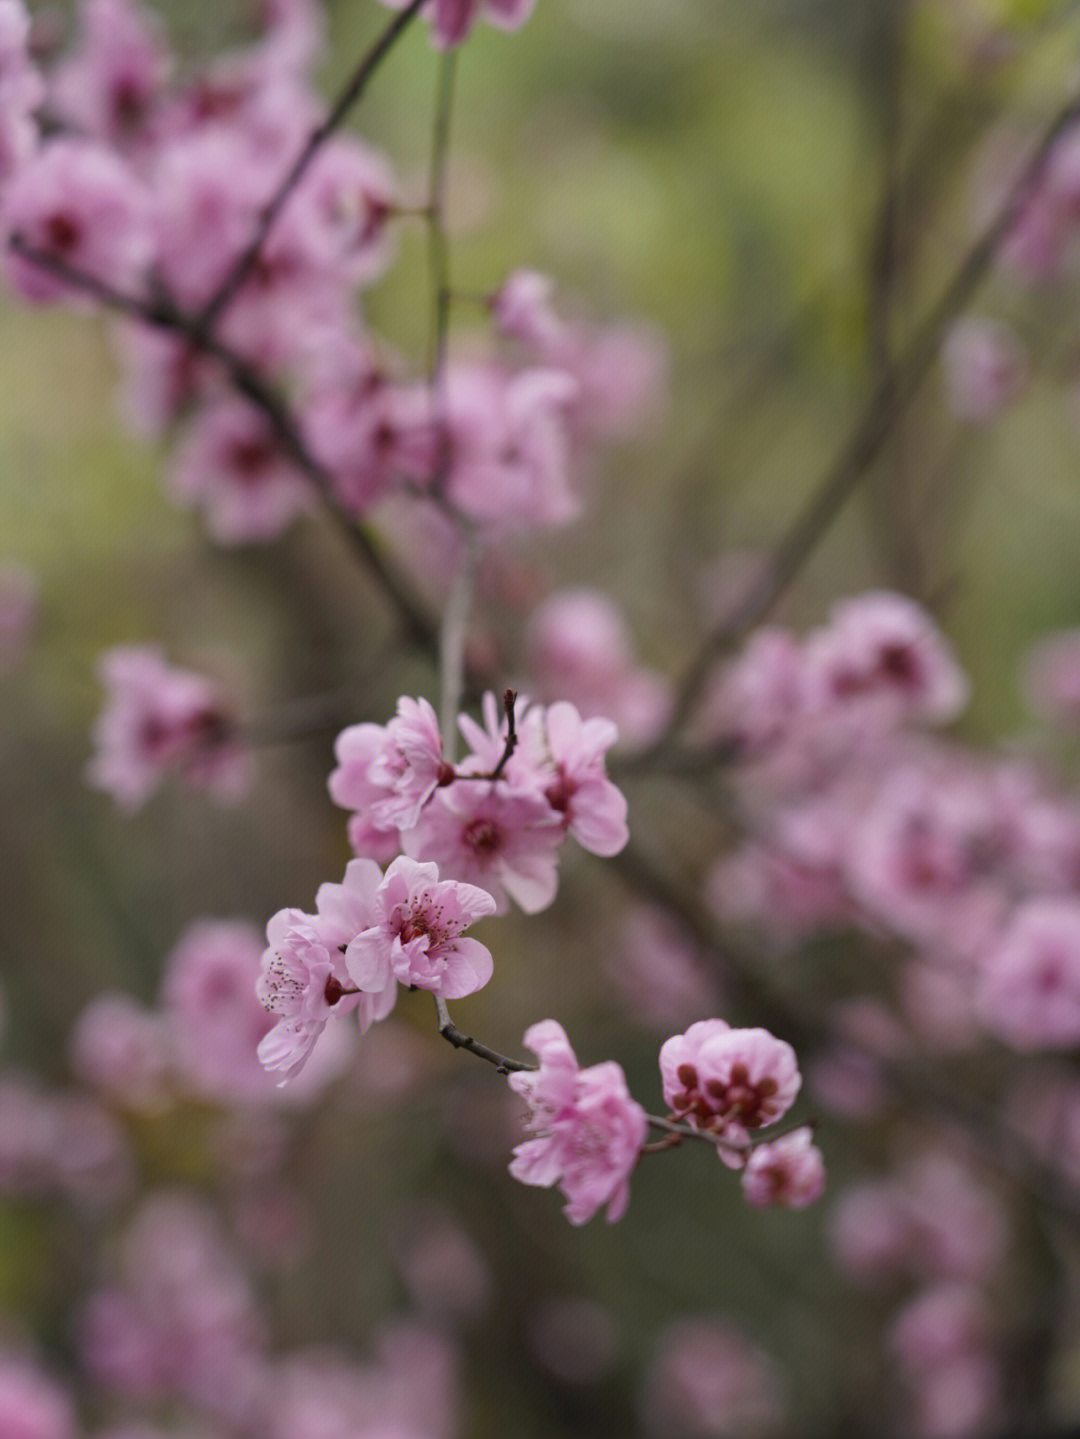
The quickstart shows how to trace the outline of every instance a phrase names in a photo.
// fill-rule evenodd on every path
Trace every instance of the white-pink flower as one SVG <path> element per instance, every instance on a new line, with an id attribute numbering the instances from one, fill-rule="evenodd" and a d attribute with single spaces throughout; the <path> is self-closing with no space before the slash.
<path id="1" fill-rule="evenodd" d="M 803 1126 L 773 1141 L 757 1145 L 751 1153 L 741 1177 L 741 1186 L 745 1199 L 755 1207 L 779 1206 L 794 1209 L 801 1209 L 816 1201 L 824 1191 L 825 1181 L 824 1161 L 821 1152 L 813 1142 L 813 1130 L 808 1126 Z"/>
<path id="2" fill-rule="evenodd" d="M 403 849 L 414 858 L 434 861 L 442 874 L 477 885 L 494 896 L 499 912 L 505 911 L 507 894 L 527 913 L 539 912 L 552 902 L 557 888 L 557 851 L 564 835 L 558 816 L 540 794 L 509 792 L 502 782 L 460 780 L 437 790 L 420 815 L 417 825 L 403 836 Z"/>
<path id="3" fill-rule="evenodd" d="M 621 1066 L 609 1061 L 581 1071 L 562 1027 L 550 1019 L 528 1029 L 523 1042 L 540 1058 L 539 1070 L 510 1075 L 508 1084 L 530 1104 L 529 1128 L 538 1136 L 515 1147 L 510 1173 L 523 1183 L 547 1187 L 558 1183 L 567 1200 L 563 1211 L 572 1224 L 583 1224 L 606 1204 L 609 1223 L 621 1218 L 629 1201 L 629 1179 L 649 1129 L 645 1111 L 630 1097 Z"/>
<path id="4" fill-rule="evenodd" d="M 358 997 L 344 992 L 352 987 L 337 946 L 320 925 L 317 917 L 296 909 L 284 909 L 273 916 L 267 927 L 268 947 L 263 956 L 256 992 L 261 1004 L 279 1020 L 259 1043 L 258 1058 L 268 1070 L 283 1070 L 286 1079 L 299 1072 L 336 1007 L 355 1008 Z"/>
<path id="5" fill-rule="evenodd" d="M 371 805 L 370 822 L 380 829 L 396 826 L 406 829 L 415 825 L 424 806 L 441 782 L 452 776 L 452 768 L 444 762 L 438 718 L 429 702 L 422 698 L 415 700 L 404 696 L 398 699 L 396 717 L 387 724 L 383 744 L 370 763 L 367 775 L 368 782 L 385 793 Z"/>
<path id="6" fill-rule="evenodd" d="M 626 798 L 604 773 L 604 754 L 617 740 L 617 729 L 609 720 L 598 718 L 583 721 L 573 705 L 561 700 L 537 713 L 537 723 L 542 725 L 543 739 L 555 773 L 543 790 L 546 799 L 581 846 L 599 856 L 611 856 L 623 849 L 629 839 Z"/>
<path id="7" fill-rule="evenodd" d="M 429 991 L 447 1000 L 473 993 L 489 981 L 494 965 L 488 948 L 462 933 L 477 919 L 496 911 L 493 896 L 471 884 L 439 880 L 438 866 L 402 856 L 391 864 L 374 897 L 379 921 L 356 936 L 346 948 L 344 962 L 354 985 L 364 992 L 382 992 L 395 981 Z"/>

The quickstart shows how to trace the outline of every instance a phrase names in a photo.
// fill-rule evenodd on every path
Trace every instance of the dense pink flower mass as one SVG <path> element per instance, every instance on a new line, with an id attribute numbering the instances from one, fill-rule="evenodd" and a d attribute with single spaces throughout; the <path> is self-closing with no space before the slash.
<path id="1" fill-rule="evenodd" d="M 621 1218 L 629 1201 L 629 1177 L 649 1131 L 645 1111 L 630 1097 L 621 1066 L 609 1061 L 581 1071 L 562 1027 L 552 1019 L 533 1025 L 525 1034 L 524 1044 L 539 1057 L 538 1071 L 512 1074 L 507 1081 L 530 1105 L 529 1128 L 538 1136 L 516 1146 L 509 1172 L 523 1183 L 547 1187 L 558 1183 L 567 1200 L 563 1211 L 572 1224 L 584 1224 L 605 1203 L 609 1223 Z"/>
<path id="2" fill-rule="evenodd" d="M 152 647 L 118 647 L 103 654 L 98 668 L 109 693 L 106 706 L 94 725 L 95 754 L 86 772 L 90 784 L 112 793 L 119 805 L 130 810 L 140 807 L 170 772 L 177 773 L 187 782 L 226 800 L 240 798 L 248 779 L 249 758 L 234 737 L 232 717 L 216 685 L 206 677 L 168 666 L 159 650 Z"/>
<path id="3" fill-rule="evenodd" d="M 745 1142 L 747 1131 L 776 1122 L 792 1107 L 802 1082 L 792 1047 L 763 1029 L 732 1029 L 721 1019 L 698 1021 L 683 1034 L 668 1039 L 661 1048 L 659 1058 L 665 1100 L 673 1112 L 699 1128 L 713 1131 L 729 1142 Z"/>

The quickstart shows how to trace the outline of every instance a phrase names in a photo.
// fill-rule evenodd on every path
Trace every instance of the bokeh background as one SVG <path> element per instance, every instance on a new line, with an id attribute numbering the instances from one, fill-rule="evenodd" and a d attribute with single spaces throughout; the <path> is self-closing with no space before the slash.
<path id="1" fill-rule="evenodd" d="M 454 290 L 482 296 L 523 264 L 553 276 L 564 313 L 647 325 L 667 352 L 665 394 L 635 429 L 590 456 L 583 519 L 527 546 L 517 564 L 521 604 L 490 604 L 481 616 L 499 674 L 521 676 L 529 603 L 566 584 L 607 590 L 624 610 L 646 664 L 678 676 L 735 585 L 799 510 L 856 424 L 889 357 L 898 355 L 992 212 L 1006 179 L 1076 83 L 1080 7 L 1053 0 L 546 0 L 514 37 L 481 26 L 460 56 L 448 195 Z M 119 412 L 110 322 L 93 314 L 5 303 L 0 311 L 0 554 L 36 577 L 41 604 L 32 643 L 0 683 L 0 966 L 8 1011 L 2 1063 L 68 1085 L 70 1026 L 94 995 L 119 987 L 152 1004 L 165 957 L 189 924 L 203 917 L 265 919 L 339 876 L 347 856 L 342 814 L 325 794 L 334 733 L 348 721 L 388 719 L 399 693 L 436 695 L 437 678 L 425 658 L 394 644 L 394 618 L 331 528 L 313 518 L 268 547 L 215 549 L 162 493 L 162 450 L 131 437 Z M 461 1436 L 626 1436 L 645 1431 L 650 1365 L 681 1320 L 723 1323 L 767 1355 L 781 1420 L 749 1401 L 710 1432 L 869 1433 L 904 1404 L 882 1339 L 891 1296 L 854 1286 L 836 1270 L 826 1235 L 833 1196 L 888 1155 L 898 1126 L 940 1137 L 943 1118 L 923 1097 L 861 1123 L 836 1118 L 808 1091 L 797 1114 L 818 1117 L 831 1194 L 804 1214 L 753 1212 L 709 1154 L 682 1151 L 641 1165 L 625 1221 L 570 1229 L 554 1196 L 516 1186 L 505 1171 L 517 1114 L 494 1073 L 439 1044 L 427 1007 L 410 995 L 372 1051 L 290 1125 L 280 1241 L 250 1260 L 279 1352 L 321 1344 L 364 1355 L 387 1320 L 425 1308 L 424 1281 L 407 1280 L 402 1232 L 454 1225 L 484 1278 L 474 1302 L 428 1305 L 462 1348 Z M 1030 354 L 1026 390 L 992 425 L 958 418 L 935 366 L 883 453 L 777 609 L 800 628 L 820 620 L 832 598 L 877 585 L 904 590 L 934 610 L 973 681 L 963 739 L 1007 747 L 1025 736 L 1017 663 L 1037 635 L 1076 624 L 1080 608 L 1080 270 L 1069 266 L 1042 288 L 992 268 L 971 309 L 1012 324 Z M 615 983 L 636 886 L 582 852 L 564 857 L 558 901 L 547 914 L 488 922 L 496 980 L 458 1015 L 470 1031 L 511 1052 L 532 1020 L 557 1015 L 584 1062 L 617 1057 L 646 1107 L 659 1108 L 655 1049 L 668 1032 Z M 234 810 L 170 786 L 130 817 L 85 784 L 102 649 L 159 642 L 173 662 L 218 674 L 268 732 L 319 701 L 306 733 L 259 745 L 253 793 Z M 118 1216 L 81 1212 L 55 1197 L 0 1198 L 0 1313 L 11 1336 L 35 1342 L 60 1374 L 74 1362 L 73 1305 L 107 1267 Z M 236 1180 L 221 1159 L 221 1112 L 182 1103 L 129 1122 L 143 1192 L 179 1188 L 204 1194 L 236 1232 Z M 354 121 L 423 201 L 436 71 L 425 31 L 415 26 L 384 65 Z M 693 893 L 726 828 L 677 783 L 627 777 L 634 840 L 684 892 Z M 421 365 L 431 317 L 423 226 L 403 220 L 398 262 L 363 302 L 368 323 Z M 873 990 L 881 964 L 842 938 L 781 955 L 750 951 L 759 984 L 797 1008 L 800 992 Z M 189 63 L 250 34 L 249 5 L 153 4 Z M 1017 1251 L 995 1282 L 996 1321 L 1009 1347 L 1029 1342 L 1045 1240 Z M 327 0 L 329 94 L 387 15 L 368 0 Z M 1058 1327 L 1043 1417 L 1063 1419 L 1080 1409 L 1080 1350 L 1067 1322 Z M 732 1020 L 760 1022 L 719 951 L 702 947 L 701 981 Z M 988 1170 L 983 1179 L 1023 1231 L 1040 1202 Z M 484 317 L 466 302 L 454 308 L 452 351 L 483 343 Z M 39 23 L 68 25 L 69 6 L 30 4 Z M 101 1395 L 89 1398 L 88 1431 L 114 1414 Z"/>

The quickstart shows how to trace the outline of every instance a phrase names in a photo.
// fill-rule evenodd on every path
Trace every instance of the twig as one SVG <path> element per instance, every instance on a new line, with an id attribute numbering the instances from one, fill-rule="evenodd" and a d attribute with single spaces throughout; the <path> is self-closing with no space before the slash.
<path id="1" fill-rule="evenodd" d="M 436 995 L 435 1000 L 439 1034 L 456 1048 L 463 1049 L 493 1065 L 500 1074 L 507 1075 L 514 1072 L 534 1071 L 538 1067 L 501 1054 L 471 1037 L 464 1034 L 451 1020 L 445 1000 Z"/>
<path id="2" fill-rule="evenodd" d="M 502 754 L 488 777 L 492 780 L 499 780 L 518 745 L 518 737 L 515 718 L 516 692 L 508 688 L 503 694 L 503 708 L 507 723 L 507 733 Z"/>
<path id="3" fill-rule="evenodd" d="M 193 323 L 196 332 L 210 333 L 257 265 L 265 242 L 275 222 L 325 143 L 341 125 L 352 107 L 360 98 L 385 56 L 427 0 L 410 0 L 409 4 L 394 17 L 362 59 L 336 98 L 323 122 L 311 132 L 303 148 L 260 214 L 251 239 Z"/>
<path id="4" fill-rule="evenodd" d="M 669 724 L 647 753 L 649 757 L 659 754 L 689 716 L 704 689 L 715 662 L 768 614 L 789 584 L 795 578 L 879 454 L 885 442 L 913 400 L 936 357 L 942 335 L 976 290 L 1005 238 L 1040 182 L 1050 154 L 1061 135 L 1080 119 L 1080 100 L 1073 99 L 1054 117 L 997 214 L 970 250 L 898 363 L 881 377 L 853 434 L 775 548 L 768 563 L 741 602 L 705 640 L 683 680 Z"/>

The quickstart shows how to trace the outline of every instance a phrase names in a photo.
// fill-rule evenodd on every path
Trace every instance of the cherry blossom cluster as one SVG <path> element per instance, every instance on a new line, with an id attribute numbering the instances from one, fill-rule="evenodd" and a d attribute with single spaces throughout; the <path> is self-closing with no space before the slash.
<path id="1" fill-rule="evenodd" d="M 562 700 L 548 706 L 519 704 L 512 691 L 505 695 L 502 716 L 494 694 L 485 695 L 483 727 L 466 713 L 457 721 L 471 752 L 455 765 L 445 759 L 438 720 L 427 700 L 400 699 L 396 717 L 385 726 L 364 723 L 344 730 L 334 746 L 338 763 L 328 782 L 335 803 L 354 812 L 349 824 L 349 839 L 356 855 L 382 859 L 401 850 L 414 858 L 438 864 L 443 875 L 480 885 L 493 895 L 497 911 L 504 911 L 509 897 L 530 914 L 546 908 L 556 896 L 558 851 L 568 833 L 585 849 L 602 857 L 617 854 L 628 840 L 626 799 L 605 773 L 605 756 L 618 737 L 614 724 L 600 717 L 583 720 L 574 705 Z"/>
<path id="2" fill-rule="evenodd" d="M 909 599 L 876 592 L 839 603 L 829 623 L 801 640 L 783 629 L 761 629 L 720 675 L 699 716 L 702 735 L 732 757 L 730 776 L 747 839 L 718 863 L 705 881 L 709 901 L 723 917 L 758 921 L 788 940 L 822 926 L 898 936 L 911 952 L 900 985 L 915 1024 L 951 1024 L 955 1038 L 988 1030 L 1021 1049 L 1074 1047 L 1080 1036 L 1080 804 L 1057 787 L 1037 759 L 985 757 L 932 733 L 958 716 L 966 702 L 967 684 L 950 649 L 929 616 Z M 1030 706 L 1049 716 L 1065 717 L 1079 650 L 1065 635 L 1036 650 L 1027 663 Z"/>
<path id="3" fill-rule="evenodd" d="M 10 285 L 30 303 L 86 302 L 86 292 L 120 291 L 134 316 L 117 324 L 126 416 L 142 434 L 173 441 L 165 485 L 176 503 L 198 512 L 210 537 L 225 546 L 270 541 L 321 498 L 356 519 L 392 495 L 419 494 L 500 532 L 562 524 L 578 513 L 582 439 L 633 426 L 662 385 L 662 360 L 654 336 L 628 326 L 594 329 L 559 321 L 529 275 L 513 277 L 490 297 L 493 353 L 487 360 L 448 358 L 433 406 L 429 384 L 408 374 L 391 348 L 361 323 L 355 297 L 382 277 L 394 257 L 396 229 L 421 206 L 406 199 L 387 159 L 356 137 L 334 134 L 321 145 L 281 205 L 282 157 L 297 157 L 328 112 L 310 77 L 322 42 L 318 7 L 310 0 L 267 6 L 264 32 L 256 43 L 194 74 L 181 72 L 158 25 L 132 0 L 92 0 L 84 6 L 81 42 L 43 76 L 28 59 L 29 26 L 20 0 L 4 0 L 0 108 L 0 224 Z M 513 29 L 533 8 L 520 0 L 440 0 L 432 14 L 437 43 L 458 44 L 479 15 Z M 283 426 L 266 386 L 286 389 L 296 409 L 296 427 Z M 259 396 L 236 392 L 237 365 L 258 376 Z M 33 116 L 44 107 L 48 134 L 38 133 Z"/>

